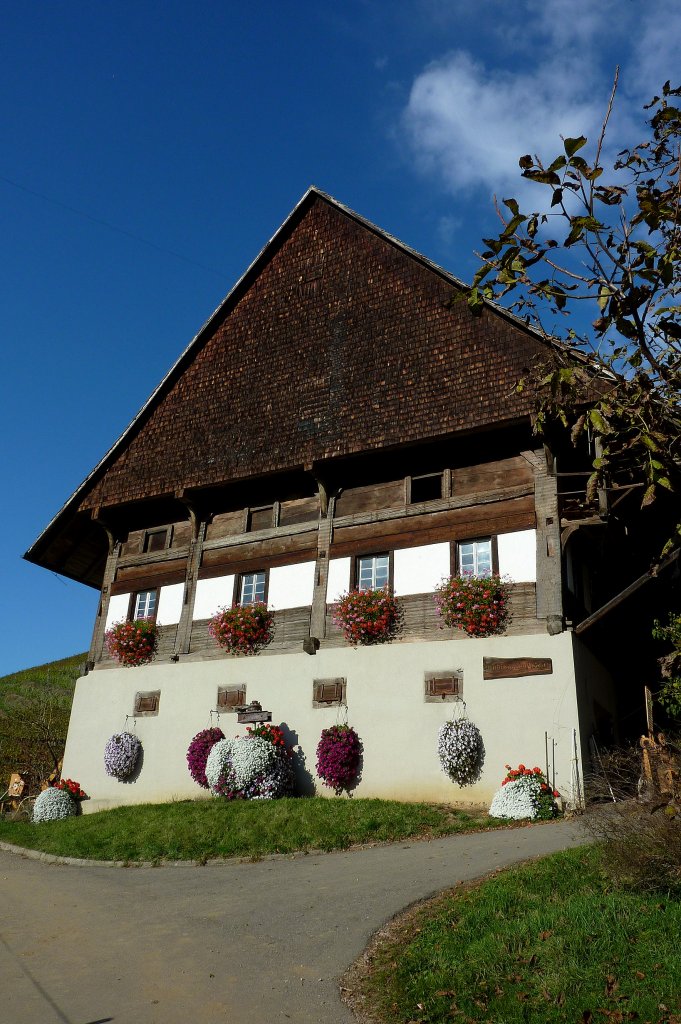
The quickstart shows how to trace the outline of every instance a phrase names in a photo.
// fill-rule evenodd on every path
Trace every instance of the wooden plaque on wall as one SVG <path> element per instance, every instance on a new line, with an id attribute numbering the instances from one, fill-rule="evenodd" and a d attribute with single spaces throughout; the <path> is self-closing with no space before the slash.
<path id="1" fill-rule="evenodd" d="M 483 679 L 514 678 L 531 675 L 553 674 L 552 659 L 548 658 L 501 658 L 483 657 Z"/>

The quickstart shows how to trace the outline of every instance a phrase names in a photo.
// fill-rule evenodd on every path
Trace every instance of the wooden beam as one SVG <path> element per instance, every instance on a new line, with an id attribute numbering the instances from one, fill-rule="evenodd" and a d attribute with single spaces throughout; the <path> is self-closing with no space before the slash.
<path id="1" fill-rule="evenodd" d="M 310 637 L 319 640 L 324 639 L 326 627 L 326 602 L 331 542 L 333 537 L 335 497 L 331 496 L 328 502 L 327 517 L 319 519 L 318 530 L 318 540 L 314 587 L 310 620 Z"/>
<path id="2" fill-rule="evenodd" d="M 109 542 L 109 551 L 105 567 L 99 605 L 92 636 L 88 659 L 88 668 L 93 668 L 97 662 L 101 659 L 104 645 L 104 637 L 112 586 L 116 573 L 121 544 L 105 526 Z"/>
<path id="3" fill-rule="evenodd" d="M 557 479 L 554 473 L 550 472 L 548 464 L 551 460 L 546 457 L 543 451 L 538 451 L 530 461 L 533 466 L 535 481 L 535 504 L 537 524 L 537 582 L 536 587 L 537 617 L 546 621 L 548 632 L 552 635 L 563 631 L 562 573 L 560 522 L 558 507 Z"/>
<path id="4" fill-rule="evenodd" d="M 176 634 L 174 650 L 174 655 L 187 654 L 190 648 L 191 634 L 198 574 L 201 563 L 204 539 L 207 525 L 205 520 L 197 523 L 197 531 L 191 542 L 187 561 L 182 610 Z"/>
<path id="5" fill-rule="evenodd" d="M 594 612 L 576 626 L 574 630 L 575 634 L 580 635 L 602 619 L 641 587 L 656 577 L 669 566 L 678 559 L 680 551 L 678 549 L 658 565 L 654 566 Z"/>

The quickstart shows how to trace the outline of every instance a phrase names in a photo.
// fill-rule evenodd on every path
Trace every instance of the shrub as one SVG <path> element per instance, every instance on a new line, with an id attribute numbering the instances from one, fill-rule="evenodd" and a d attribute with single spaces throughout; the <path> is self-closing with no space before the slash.
<path id="1" fill-rule="evenodd" d="M 389 642 L 396 636 L 401 625 L 401 609 L 395 596 L 386 588 L 363 590 L 352 590 L 343 596 L 335 605 L 333 615 L 334 622 L 342 628 L 346 640 L 353 645 L 366 645 Z"/>
<path id="2" fill-rule="evenodd" d="M 206 767 L 206 775 L 212 794 L 230 799 L 275 799 L 294 793 L 294 772 L 291 760 L 285 751 L 260 735 L 219 740 L 212 748 L 208 756 Z"/>
<path id="3" fill-rule="evenodd" d="M 247 605 L 237 605 L 221 608 L 210 621 L 208 628 L 209 633 L 221 647 L 231 653 L 248 655 L 256 654 L 272 640 L 274 629 L 274 614 L 262 601 Z"/>
<path id="4" fill-rule="evenodd" d="M 105 634 L 105 641 L 108 652 L 120 664 L 126 667 L 134 667 L 146 664 L 152 661 L 156 654 L 158 646 L 159 626 L 153 619 L 137 619 L 130 621 L 125 620 L 115 624 Z"/>
<path id="5" fill-rule="evenodd" d="M 209 785 L 206 775 L 206 765 L 208 757 L 212 749 L 217 742 L 224 739 L 224 734 L 218 726 L 202 730 L 194 736 L 190 743 L 186 756 L 189 772 L 196 783 L 200 786 L 207 789 Z"/>
<path id="6" fill-rule="evenodd" d="M 506 764 L 507 774 L 492 801 L 489 812 L 494 817 L 515 819 L 548 820 L 559 814 L 556 799 L 559 795 L 557 790 L 552 790 L 540 768 L 536 767 L 530 769 L 521 764 L 515 770 Z"/>
<path id="7" fill-rule="evenodd" d="M 613 882 L 625 888 L 681 895 L 681 819 L 678 805 L 670 804 L 660 806 L 658 802 L 651 807 L 636 801 L 624 801 L 592 809 L 585 817 L 585 824 L 595 839 L 600 842 L 603 867 Z"/>
<path id="8" fill-rule="evenodd" d="M 39 794 L 34 804 L 32 821 L 36 823 L 60 820 L 77 814 L 78 807 L 68 791 L 54 787 L 49 787 Z"/>
<path id="9" fill-rule="evenodd" d="M 104 766 L 107 774 L 120 780 L 128 779 L 135 771 L 142 748 L 140 740 L 134 735 L 126 731 L 122 733 L 112 735 L 105 745 L 104 756 Z"/>
<path id="10" fill-rule="evenodd" d="M 443 771 L 456 783 L 461 786 L 471 785 L 479 779 L 484 761 L 485 750 L 481 733 L 473 723 L 466 719 L 444 722 L 438 733 L 438 754 Z"/>
<path id="11" fill-rule="evenodd" d="M 323 730 L 316 752 L 317 758 L 316 767 L 317 773 L 325 785 L 333 789 L 337 795 L 356 781 L 359 775 L 362 749 L 362 744 L 355 730 L 347 725 L 336 725 Z"/>
<path id="12" fill-rule="evenodd" d="M 488 577 L 460 576 L 453 576 L 443 581 L 436 591 L 436 608 L 446 627 L 463 629 L 467 635 L 474 637 L 486 637 L 504 632 L 509 616 L 510 582 L 497 575 Z"/>

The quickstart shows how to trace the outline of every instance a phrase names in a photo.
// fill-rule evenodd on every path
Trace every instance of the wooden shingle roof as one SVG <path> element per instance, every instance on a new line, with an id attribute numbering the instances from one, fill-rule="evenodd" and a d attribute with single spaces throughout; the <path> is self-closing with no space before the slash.
<path id="1" fill-rule="evenodd" d="M 528 416 L 530 400 L 514 386 L 536 355 L 545 350 L 542 340 L 501 309 L 487 308 L 474 319 L 465 304 L 449 302 L 460 281 L 320 191 L 312 187 L 184 352 L 128 428 L 25 555 L 29 559 L 54 569 L 56 546 L 75 519 L 89 518 L 93 510 L 318 464 L 343 456 L 479 430 Z"/>

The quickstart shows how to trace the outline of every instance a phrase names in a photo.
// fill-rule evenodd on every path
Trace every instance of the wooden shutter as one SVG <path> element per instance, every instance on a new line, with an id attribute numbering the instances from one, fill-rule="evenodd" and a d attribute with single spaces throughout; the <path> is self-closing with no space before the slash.
<path id="1" fill-rule="evenodd" d="M 463 681 L 461 673 L 455 672 L 431 672 L 425 674 L 425 694 L 426 700 L 443 700 L 461 698 L 463 689 Z"/>
<path id="2" fill-rule="evenodd" d="M 240 685 L 238 686 L 232 686 L 218 687 L 216 707 L 220 711 L 234 711 L 236 707 L 242 706 L 246 704 L 246 685 Z"/>
<path id="3" fill-rule="evenodd" d="M 150 692 L 138 692 L 135 697 L 134 712 L 134 716 L 154 715 L 158 714 L 160 702 L 160 691 L 152 691 Z"/>
<path id="4" fill-rule="evenodd" d="M 314 680 L 313 685 L 313 706 L 317 707 L 341 704 L 345 701 L 345 688 L 346 680 L 342 677 Z"/>

